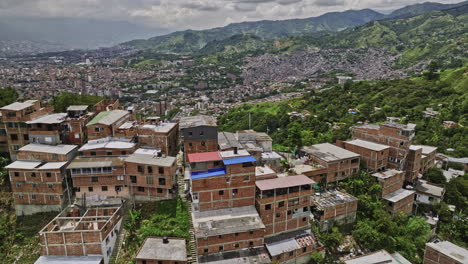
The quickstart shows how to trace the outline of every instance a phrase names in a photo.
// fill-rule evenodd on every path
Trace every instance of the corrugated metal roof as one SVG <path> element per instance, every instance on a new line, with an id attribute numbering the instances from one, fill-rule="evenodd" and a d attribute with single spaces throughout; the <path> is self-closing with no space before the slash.
<path id="1" fill-rule="evenodd" d="M 5 168 L 10 169 L 33 169 L 37 167 L 41 164 L 41 162 L 31 161 L 16 161 L 6 166 Z"/>
<path id="2" fill-rule="evenodd" d="M 215 169 L 210 169 L 205 171 L 193 172 L 191 174 L 191 178 L 193 179 L 197 179 L 209 177 L 217 176 L 226 174 L 226 170 L 223 168 L 219 169 L 219 168 Z"/>
<path id="3" fill-rule="evenodd" d="M 75 159 L 68 165 L 67 169 L 82 168 L 104 167 L 123 166 L 124 162 L 122 158 L 118 157 L 79 157 Z"/>
<path id="4" fill-rule="evenodd" d="M 114 110 L 110 111 L 107 111 L 101 112 L 89 122 L 86 126 L 90 126 L 96 124 L 110 125 L 116 122 L 120 119 L 129 114 L 129 112 L 128 111 L 120 110 Z"/>
<path id="5" fill-rule="evenodd" d="M 80 148 L 79 151 L 84 151 L 96 149 L 129 149 L 133 148 L 137 144 L 130 142 L 130 139 L 105 138 L 102 139 L 92 140 L 89 141 Z"/>
<path id="6" fill-rule="evenodd" d="M 353 139 L 355 140 L 347 141 L 346 142 L 346 143 L 357 146 L 376 151 L 381 151 L 390 148 L 389 146 L 372 142 L 364 140 L 358 139 Z"/>
<path id="7" fill-rule="evenodd" d="M 279 255 L 283 253 L 290 252 L 301 248 L 300 246 L 294 238 L 290 238 L 292 239 L 288 239 L 273 243 L 265 245 L 267 249 L 271 256 L 275 256 Z"/>
<path id="8" fill-rule="evenodd" d="M 306 146 L 302 148 L 305 152 L 318 158 L 325 161 L 336 161 L 344 159 L 359 157 L 360 155 L 355 153 L 339 147 L 329 143 L 321 143 L 323 144 L 318 144 L 310 146 Z"/>
<path id="9" fill-rule="evenodd" d="M 250 162 L 254 162 L 257 160 L 252 156 L 248 156 L 244 157 L 240 157 L 229 159 L 227 159 L 223 160 L 224 165 L 230 165 L 244 163 Z"/>
<path id="10" fill-rule="evenodd" d="M 256 181 L 256 186 L 261 190 L 268 190 L 280 188 L 285 188 L 303 185 L 306 185 L 315 184 L 315 181 L 311 180 L 311 179 L 304 175 L 297 175 L 295 176 L 281 177 L 279 178 L 263 180 Z"/>
<path id="11" fill-rule="evenodd" d="M 86 105 L 70 105 L 67 109 L 67 111 L 84 111 L 88 109 L 88 106 Z"/>
<path id="12" fill-rule="evenodd" d="M 414 191 L 403 189 L 402 188 L 385 196 L 382 198 L 386 200 L 394 203 L 399 201 L 415 193 L 415 191 Z"/>
<path id="13" fill-rule="evenodd" d="M 135 154 L 135 153 L 125 158 L 126 163 L 127 162 L 136 163 L 141 164 L 152 165 L 164 167 L 170 167 L 175 164 L 176 159 L 175 157 L 169 156 L 163 157 L 159 157 L 154 155 L 140 154 Z"/>
<path id="14" fill-rule="evenodd" d="M 41 116 L 35 119 L 25 122 L 28 124 L 58 124 L 64 122 L 67 116 L 67 114 L 65 113 L 56 113 L 54 114 L 50 114 Z"/>
<path id="15" fill-rule="evenodd" d="M 42 170 L 46 170 L 55 169 L 59 169 L 66 165 L 68 163 L 66 162 L 48 162 L 37 169 Z"/>
<path id="16" fill-rule="evenodd" d="M 42 256 L 33 264 L 97 264 L 101 263 L 103 257 L 101 256 Z"/>
<path id="17" fill-rule="evenodd" d="M 69 153 L 78 147 L 77 145 L 62 145 L 64 144 L 52 146 L 54 145 L 51 145 L 41 144 L 31 143 L 19 149 L 19 151 L 25 151 L 38 152 L 45 153 L 58 154 L 65 155 Z"/>
<path id="18" fill-rule="evenodd" d="M 21 102 L 16 102 L 9 105 L 5 106 L 1 108 L 0 109 L 3 110 L 19 111 L 27 108 L 34 105 L 33 104 L 38 100 L 27 100 L 29 101 Z"/>
<path id="19" fill-rule="evenodd" d="M 200 162 L 215 161 L 222 160 L 221 157 L 218 152 L 203 152 L 199 153 L 190 153 L 188 154 L 188 158 L 189 162 Z"/>

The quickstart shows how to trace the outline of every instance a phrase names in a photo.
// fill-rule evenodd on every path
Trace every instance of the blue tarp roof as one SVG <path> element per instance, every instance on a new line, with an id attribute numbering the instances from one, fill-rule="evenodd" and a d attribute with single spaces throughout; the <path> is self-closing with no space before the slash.
<path id="1" fill-rule="evenodd" d="M 223 160 L 224 165 L 228 165 L 244 163 L 250 162 L 254 162 L 257 160 L 252 156 L 248 156 L 244 157 L 240 157 L 236 158 L 228 159 Z"/>
<path id="2" fill-rule="evenodd" d="M 219 168 L 215 169 L 210 169 L 205 171 L 193 172 L 191 174 L 191 178 L 194 179 L 198 179 L 202 178 L 215 176 L 222 175 L 226 174 L 226 170 L 223 168 Z"/>

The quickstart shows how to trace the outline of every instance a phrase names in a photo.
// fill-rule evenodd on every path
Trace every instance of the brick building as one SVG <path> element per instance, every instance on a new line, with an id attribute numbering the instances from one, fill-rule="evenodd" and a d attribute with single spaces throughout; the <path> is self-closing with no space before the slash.
<path id="1" fill-rule="evenodd" d="M 450 242 L 446 241 L 437 241 L 431 242 L 426 244 L 426 247 L 424 257 L 423 264 L 464 264 L 468 263 L 468 250 L 464 248 L 458 246 Z"/>
<path id="2" fill-rule="evenodd" d="M 82 145 L 87 142 L 87 131 L 86 124 L 89 123 L 96 113 L 87 111 L 89 107 L 86 105 L 72 105 L 67 108 L 67 117 L 65 123 L 67 128 L 65 132 L 65 142 L 72 144 Z"/>
<path id="3" fill-rule="evenodd" d="M 402 212 L 408 215 L 412 214 L 413 205 L 415 197 L 415 191 L 403 189 L 401 188 L 396 191 L 383 196 L 383 198 L 388 204 L 388 211 L 394 215 L 399 213 Z"/>
<path id="4" fill-rule="evenodd" d="M 312 213 L 314 217 L 314 220 L 318 222 L 321 230 L 328 230 L 335 225 L 341 225 L 350 224 L 355 221 L 358 202 L 358 199 L 351 195 L 337 190 L 331 190 L 321 193 L 317 193 L 311 197 L 311 201 Z"/>
<path id="5" fill-rule="evenodd" d="M 341 141 L 337 142 L 337 145 L 343 148 L 358 154 L 361 156 L 361 161 L 365 163 L 370 172 L 382 171 L 386 169 L 388 161 L 389 150 L 390 148 L 389 146 L 372 142 L 359 139 L 356 139 L 348 141 Z"/>
<path id="6" fill-rule="evenodd" d="M 345 264 L 364 264 L 362 263 L 371 264 L 380 264 L 384 263 L 395 264 L 411 264 L 411 263 L 397 252 L 391 254 L 389 253 L 385 250 L 378 250 L 380 251 L 373 252 L 347 260 L 344 261 Z"/>
<path id="7" fill-rule="evenodd" d="M 8 138 L 5 125 L 2 118 L 2 114 L 0 111 L 0 154 L 7 153 L 8 153 Z"/>
<path id="8" fill-rule="evenodd" d="M 153 237 L 152 237 L 147 237 L 139 250 L 135 258 L 137 264 L 186 264 L 188 260 L 187 259 L 186 241 L 182 238 Z"/>
<path id="9" fill-rule="evenodd" d="M 79 151 L 81 156 L 113 156 L 128 155 L 133 153 L 137 148 L 137 144 L 130 141 L 130 139 L 122 138 L 118 138 L 106 137 L 108 138 L 103 138 L 89 141 L 80 148 Z"/>
<path id="10" fill-rule="evenodd" d="M 313 251 L 320 252 L 325 250 L 324 246 L 319 242 L 310 230 L 297 230 L 265 238 L 265 246 L 267 249 L 273 263 L 302 264 L 310 263 L 310 255 Z"/>
<path id="11" fill-rule="evenodd" d="M 182 117 L 179 123 L 181 132 L 181 137 L 183 144 L 186 161 L 187 159 L 187 154 L 190 153 L 207 152 L 218 151 L 218 130 L 215 119 L 210 116 L 192 116 L 190 117 Z"/>
<path id="12" fill-rule="evenodd" d="M 179 136 L 179 123 L 166 123 L 160 122 L 156 124 L 147 124 L 138 126 L 137 129 L 138 141 L 141 146 L 145 146 L 157 148 L 160 148 L 162 152 L 166 154 L 166 155 L 175 156 L 177 155 L 177 151 Z"/>
<path id="13" fill-rule="evenodd" d="M 379 125 L 372 124 L 350 127 L 353 139 L 359 139 L 389 146 L 388 168 L 391 168 L 399 170 L 405 170 L 405 163 L 409 154 L 410 148 L 415 132 L 416 124 L 399 124 L 392 122 L 387 122 Z M 405 176 L 407 181 L 412 182 L 413 181 L 411 173 Z"/>
<path id="14" fill-rule="evenodd" d="M 118 99 L 117 100 L 109 99 L 104 99 L 94 105 L 93 107 L 93 111 L 97 112 L 97 113 L 106 111 L 110 111 L 114 110 L 121 109 L 120 103 Z"/>
<path id="15" fill-rule="evenodd" d="M 128 186 L 129 182 L 128 176 L 126 175 L 124 158 L 119 156 L 106 157 L 105 155 L 100 157 L 76 157 L 67 167 L 67 169 L 71 174 L 75 191 L 77 197 L 88 196 L 86 197 L 93 196 L 98 198 L 113 197 L 129 197 L 130 195 Z"/>
<path id="16" fill-rule="evenodd" d="M 64 113 L 54 113 L 52 114 L 48 114 L 32 120 L 25 122 L 28 126 L 29 132 L 29 138 L 31 143 L 37 143 L 42 144 L 55 145 L 65 143 L 65 129 L 66 131 L 65 120 L 68 114 Z"/>
<path id="17" fill-rule="evenodd" d="M 192 153 L 188 154 L 188 160 L 190 163 L 191 192 L 195 211 L 196 210 L 202 211 L 243 206 L 253 206 L 255 193 L 255 167 L 254 163 L 256 160 L 251 156 L 244 156 L 231 158 L 223 160 L 218 152 L 205 152 L 203 153 Z"/>
<path id="18" fill-rule="evenodd" d="M 131 114 L 127 111 L 121 110 L 114 110 L 110 111 L 106 111 L 98 113 L 90 122 L 86 124 L 88 137 L 89 140 L 109 137 L 114 137 L 118 129 L 122 124 L 126 122 L 132 118 Z"/>
<path id="19" fill-rule="evenodd" d="M 359 171 L 360 155 L 329 143 L 323 143 L 310 146 L 302 147 L 300 156 L 306 156 L 309 162 L 317 164 L 326 168 L 326 175 L 319 181 L 327 184 L 336 183 L 349 177 Z"/>
<path id="20" fill-rule="evenodd" d="M 418 146 L 411 145 L 408 152 L 404 166 L 405 176 L 406 181 L 410 183 L 415 183 L 417 179 L 422 177 L 422 174 L 420 172 L 421 168 L 422 156 L 422 148 Z"/>
<path id="21" fill-rule="evenodd" d="M 177 184 L 176 175 L 177 166 L 175 157 L 167 156 L 159 151 L 155 153 L 145 149 L 139 149 L 133 154 L 125 158 L 126 172 L 129 178 L 130 193 L 138 200 L 149 200 L 154 198 L 165 199 L 173 198 L 177 192 L 176 191 Z"/>
<path id="22" fill-rule="evenodd" d="M 119 233 L 122 220 L 121 211 L 121 207 L 110 207 L 90 208 L 88 209 L 77 206 L 73 206 L 65 209 L 39 232 L 41 251 L 42 256 L 64 256 L 63 260 L 66 261 L 68 256 L 72 258 L 78 256 L 100 256 L 104 264 L 108 264 L 111 255 Z"/>
<path id="23" fill-rule="evenodd" d="M 381 197 L 383 197 L 402 188 L 404 183 L 404 172 L 393 169 L 392 169 L 381 172 L 373 173 L 372 176 L 376 177 L 378 182 L 382 187 L 382 192 Z"/>
<path id="24" fill-rule="evenodd" d="M 40 212 L 59 211 L 69 202 L 71 196 L 72 186 L 70 179 L 65 170 L 66 165 L 77 154 L 77 146 L 73 145 L 61 145 L 53 146 L 37 144 L 29 144 L 19 149 L 17 155 L 18 159 L 7 166 L 15 202 L 16 215 L 28 215 Z"/>
<path id="25" fill-rule="evenodd" d="M 424 145 L 411 145 L 417 148 L 421 148 L 421 152 L 422 156 L 421 157 L 420 174 L 426 174 L 429 168 L 433 168 L 435 165 L 436 156 L 437 152 L 437 147 L 435 147 Z"/>
<path id="26" fill-rule="evenodd" d="M 310 198 L 313 193 L 312 184 L 316 183 L 306 176 L 301 175 L 292 176 L 256 181 L 256 196 L 255 205 L 265 227 L 265 236 L 269 236 L 281 233 L 309 227 L 310 213 Z"/>
<path id="27" fill-rule="evenodd" d="M 29 100 L 24 102 L 17 102 L 0 108 L 1 116 L 4 124 L 5 124 L 7 139 L 11 160 L 16 160 L 17 151 L 23 146 L 29 144 L 29 129 L 26 122 L 50 113 L 54 111 L 52 107 L 42 107 L 40 101 L 36 100 Z"/>
<path id="28" fill-rule="evenodd" d="M 201 211 L 193 211 L 192 217 L 194 228 L 198 255 L 205 255 L 222 252 L 238 250 L 246 248 L 259 247 L 263 246 L 264 242 L 265 227 L 254 206 L 241 206 L 239 207 L 234 207 L 221 209 Z"/>

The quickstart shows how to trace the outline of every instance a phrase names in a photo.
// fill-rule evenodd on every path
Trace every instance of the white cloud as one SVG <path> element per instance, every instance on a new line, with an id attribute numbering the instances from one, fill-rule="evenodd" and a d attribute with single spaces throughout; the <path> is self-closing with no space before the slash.
<path id="1" fill-rule="evenodd" d="M 265 19 L 274 20 L 310 17 L 333 11 L 343 11 L 349 9 L 373 8 L 378 9 L 395 9 L 406 5 L 425 1 L 423 0 L 111 0 L 0 0 L 0 16 L 67 17 L 79 17 L 105 19 L 122 20 L 175 29 L 201 29 L 222 26 L 230 23 Z M 443 3 L 454 3 L 462 0 L 438 0 Z"/>

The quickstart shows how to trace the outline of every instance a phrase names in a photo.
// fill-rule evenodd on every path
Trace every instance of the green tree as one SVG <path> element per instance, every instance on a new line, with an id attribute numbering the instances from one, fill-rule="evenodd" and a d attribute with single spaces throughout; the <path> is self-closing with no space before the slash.
<path id="1" fill-rule="evenodd" d="M 10 87 L 5 87 L 7 88 L 0 88 L 0 107 L 10 104 L 18 100 L 18 94 L 14 88 Z"/>
<path id="2" fill-rule="evenodd" d="M 441 169 L 435 168 L 429 168 L 427 173 L 425 175 L 425 179 L 426 177 L 428 181 L 435 184 L 444 184 L 446 183 L 446 179 Z"/>

